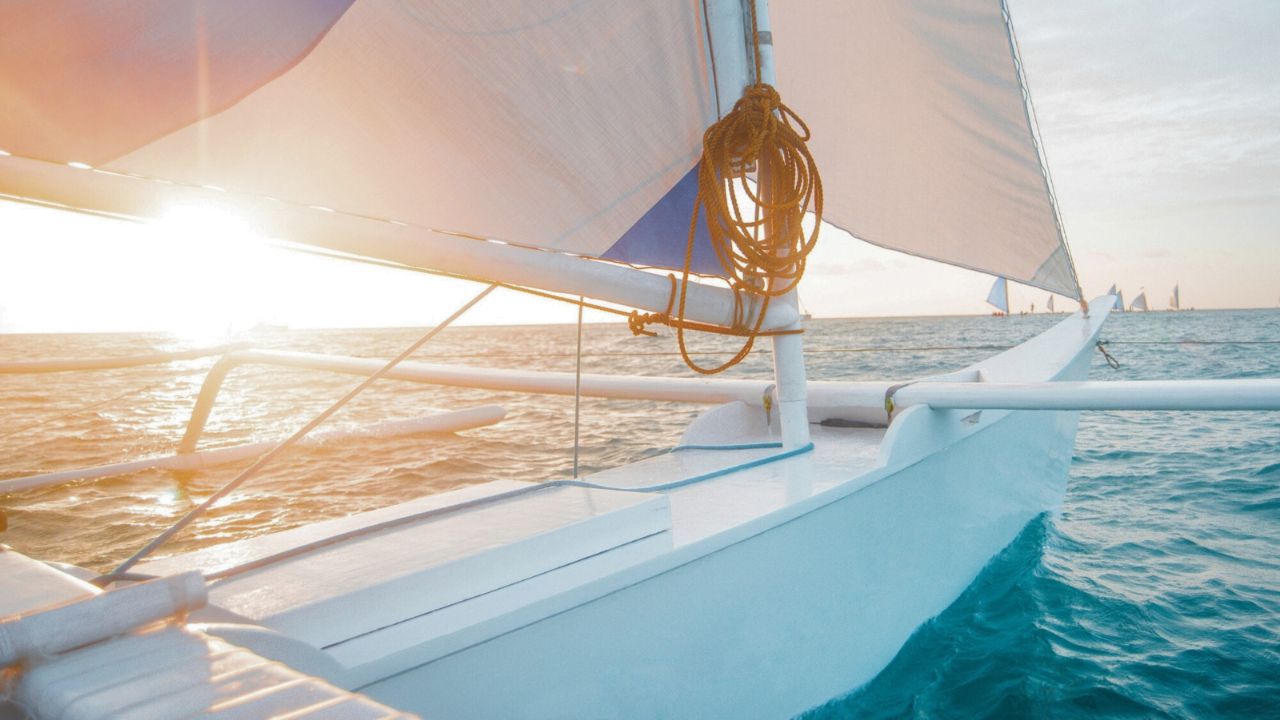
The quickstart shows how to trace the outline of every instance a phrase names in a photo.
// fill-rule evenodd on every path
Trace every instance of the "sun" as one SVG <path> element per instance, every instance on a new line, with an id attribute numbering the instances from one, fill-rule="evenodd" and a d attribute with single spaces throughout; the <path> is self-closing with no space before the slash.
<path id="1" fill-rule="evenodd" d="M 174 335 L 193 342 L 213 342 L 267 320 L 270 312 L 274 278 L 288 277 L 288 269 L 269 245 L 269 240 L 257 234 L 249 224 L 233 213 L 213 205 L 186 205 L 173 208 L 148 228 L 154 248 L 140 260 L 150 277 L 164 279 L 170 306 L 159 311 L 167 316 L 164 323 Z"/>
<path id="2" fill-rule="evenodd" d="M 291 238 L 267 237 L 231 205 L 202 204 L 174 206 L 154 220 L 137 222 L 104 218 L 0 200 L 0 332 L 165 332 L 184 346 L 214 344 L 262 324 L 295 328 L 324 327 L 426 326 L 440 321 L 477 291 L 473 283 L 296 252 Z M 501 291 L 462 318 L 459 324 L 510 324 L 575 321 L 574 307 Z M 614 319 L 588 312 L 588 323 Z"/>

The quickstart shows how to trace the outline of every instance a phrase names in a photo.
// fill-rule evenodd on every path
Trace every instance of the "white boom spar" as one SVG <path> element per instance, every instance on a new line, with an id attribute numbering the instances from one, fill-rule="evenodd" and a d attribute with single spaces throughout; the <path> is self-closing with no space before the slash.
<path id="1" fill-rule="evenodd" d="M 140 221 L 162 218 L 166 210 L 178 207 L 212 207 L 232 214 L 264 238 L 305 239 L 307 244 L 357 256 L 376 258 L 412 267 L 439 270 L 453 274 L 600 300 L 653 312 L 667 312 L 673 303 L 673 282 L 666 275 L 559 251 L 530 248 L 489 239 L 466 237 L 406 224 L 286 203 L 256 196 L 236 196 L 234 205 L 228 205 L 226 193 L 206 188 L 167 184 L 157 191 L 155 184 L 125 175 L 93 171 L 53 172 L 47 164 L 10 156 L 0 167 L 0 198 L 60 207 Z M 686 320 L 729 326 L 734 325 L 735 303 L 733 293 L 721 286 L 693 281 L 687 288 Z M 762 330 L 788 328 L 799 319 L 794 306 L 775 302 L 768 308 Z M 22 172 L 30 195 L 13 195 L 5 193 L 6 172 Z M 98 202 L 104 195 L 112 198 L 113 204 Z"/>
<path id="2" fill-rule="evenodd" d="M 1071 411 L 1098 410 L 1131 411 L 1280 411 L 1280 379 L 1238 379 L 1226 380 L 1083 381 L 1079 382 L 1011 383 L 959 383 L 927 382 L 904 387 L 893 396 L 896 406 L 927 405 L 936 409 L 1064 410 Z"/>

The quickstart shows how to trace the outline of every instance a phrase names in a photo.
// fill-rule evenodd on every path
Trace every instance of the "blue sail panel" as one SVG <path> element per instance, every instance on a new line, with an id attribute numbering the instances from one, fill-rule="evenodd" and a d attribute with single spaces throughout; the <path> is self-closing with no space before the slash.
<path id="1" fill-rule="evenodd" d="M 697 197 L 699 164 L 695 166 L 684 176 L 617 241 L 600 257 L 632 264 L 680 270 L 683 266 L 687 246 L 690 223 Z M 699 216 L 690 268 L 693 272 L 708 275 L 724 276 L 724 271 L 711 245 L 704 215 Z"/>

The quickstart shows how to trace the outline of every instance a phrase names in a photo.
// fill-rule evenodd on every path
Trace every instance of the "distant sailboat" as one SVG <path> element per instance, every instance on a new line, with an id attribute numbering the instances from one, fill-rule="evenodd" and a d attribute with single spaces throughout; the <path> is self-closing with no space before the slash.
<path id="1" fill-rule="evenodd" d="M 803 301 L 797 292 L 796 297 L 800 314 L 800 319 L 803 321 L 807 321 L 812 319 L 812 314 L 806 307 Z"/>
<path id="2" fill-rule="evenodd" d="M 1147 311 L 1148 309 L 1147 300 L 1145 296 L 1145 291 L 1142 291 L 1133 301 L 1130 307 L 1130 311 Z"/>
<path id="3" fill-rule="evenodd" d="M 1108 291 L 1108 294 L 1113 296 L 1116 298 L 1113 308 L 1120 311 L 1125 311 L 1125 306 L 1122 293 L 1114 283 Z"/>
<path id="4" fill-rule="evenodd" d="M 1054 296 L 1050 295 L 1047 302 L 1047 312 L 1051 314 L 1055 312 L 1054 303 Z"/>
<path id="5" fill-rule="evenodd" d="M 990 290 L 986 300 L 989 304 L 997 308 L 1003 315 L 1007 316 L 1009 312 L 1009 306 L 1007 280 L 1003 277 L 998 277 Z"/>
<path id="6" fill-rule="evenodd" d="M 1180 310 L 1180 293 L 1178 285 L 1175 283 L 1169 302 L 1169 309 L 1177 311 Z"/>

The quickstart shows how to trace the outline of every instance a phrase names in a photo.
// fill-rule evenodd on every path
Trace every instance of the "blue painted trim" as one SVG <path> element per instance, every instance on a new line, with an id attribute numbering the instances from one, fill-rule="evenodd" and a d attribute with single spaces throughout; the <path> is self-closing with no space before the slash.
<path id="1" fill-rule="evenodd" d="M 793 457 L 814 450 L 814 445 L 812 442 L 803 447 L 783 452 L 681 480 L 650 486 L 633 488 L 612 486 L 573 480 L 552 481 L 536 487 L 557 486 L 566 486 L 626 492 L 649 493 L 662 492 L 720 477 Z"/>
<path id="2" fill-rule="evenodd" d="M 767 442 L 765 443 L 735 444 L 723 445 L 681 445 L 673 447 L 670 452 L 676 452 L 688 450 L 742 450 L 776 448 L 782 448 L 782 442 Z"/>

